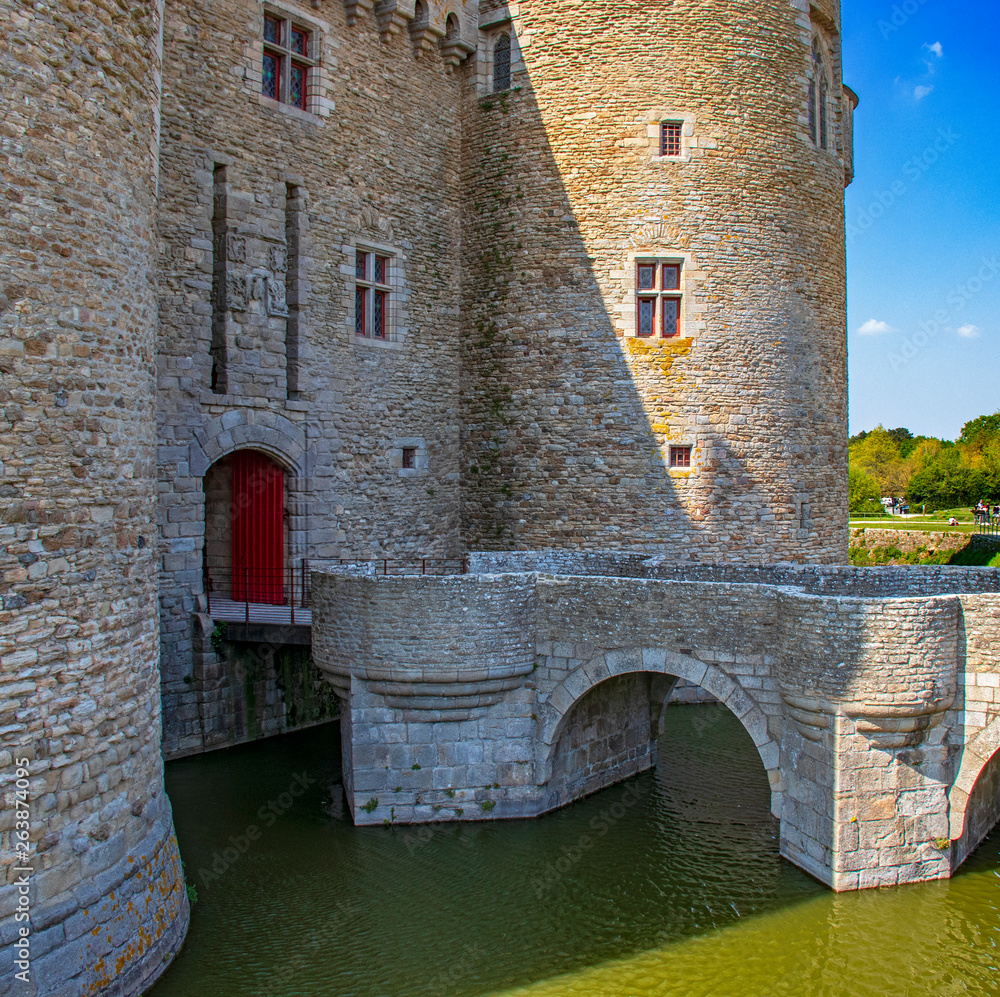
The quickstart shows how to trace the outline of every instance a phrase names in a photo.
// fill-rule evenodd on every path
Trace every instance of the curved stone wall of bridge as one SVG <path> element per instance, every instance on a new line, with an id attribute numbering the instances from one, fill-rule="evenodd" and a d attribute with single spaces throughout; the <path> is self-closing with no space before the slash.
<path id="1" fill-rule="evenodd" d="M 313 655 L 342 700 L 346 795 L 357 824 L 512 818 L 539 815 L 652 767 L 672 690 L 679 679 L 705 689 L 737 716 L 755 745 L 770 783 L 783 855 L 838 891 L 948 877 L 1000 818 L 1000 576 L 995 569 L 874 569 L 787 565 L 768 567 L 678 565 L 636 554 L 550 552 L 472 555 L 469 575 L 382 578 L 365 566 L 314 575 Z"/>

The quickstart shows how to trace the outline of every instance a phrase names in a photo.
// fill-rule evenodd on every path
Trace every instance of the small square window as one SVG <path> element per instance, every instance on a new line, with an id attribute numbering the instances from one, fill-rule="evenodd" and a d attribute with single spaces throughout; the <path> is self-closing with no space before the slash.
<path id="1" fill-rule="evenodd" d="M 281 45 L 281 21 L 273 17 L 265 16 L 264 23 L 264 40 L 275 45 Z"/>
<path id="2" fill-rule="evenodd" d="M 655 265 L 649 264 L 638 264 L 638 278 L 637 285 L 639 290 L 653 290 L 655 287 Z"/>
<path id="3" fill-rule="evenodd" d="M 416 448 L 408 447 L 404 447 L 402 450 L 402 468 L 407 469 L 412 469 L 416 467 Z"/>
<path id="4" fill-rule="evenodd" d="M 661 148 L 660 155 L 666 157 L 676 157 L 681 155 L 682 148 L 681 144 L 682 126 L 682 122 L 663 122 L 661 126 Z"/>
<path id="5" fill-rule="evenodd" d="M 297 28 L 293 27 L 291 31 L 291 49 L 294 53 L 308 57 L 308 32 Z"/>
<path id="6" fill-rule="evenodd" d="M 680 287 L 680 274 L 681 268 L 679 264 L 664 264 L 662 274 L 662 290 L 678 290 Z"/>
<path id="7" fill-rule="evenodd" d="M 691 464 L 691 446 L 671 446 L 669 449 L 669 466 L 672 468 L 690 468 Z"/>

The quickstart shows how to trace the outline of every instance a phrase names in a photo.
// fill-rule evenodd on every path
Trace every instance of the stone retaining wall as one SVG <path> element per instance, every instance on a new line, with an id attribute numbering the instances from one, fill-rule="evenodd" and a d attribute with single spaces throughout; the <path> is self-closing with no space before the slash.
<path id="1" fill-rule="evenodd" d="M 850 546 L 870 549 L 878 547 L 897 547 L 902 553 L 922 551 L 932 554 L 942 551 L 956 551 L 965 548 L 970 542 L 972 535 L 959 532 L 941 532 L 895 529 L 860 528 L 850 530 Z"/>

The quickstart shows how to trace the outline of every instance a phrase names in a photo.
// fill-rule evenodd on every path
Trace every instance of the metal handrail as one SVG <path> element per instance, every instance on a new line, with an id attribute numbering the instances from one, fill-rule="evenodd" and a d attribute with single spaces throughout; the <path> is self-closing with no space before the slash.
<path id="1" fill-rule="evenodd" d="M 990 513 L 976 513 L 975 518 L 975 525 L 974 532 L 980 535 L 1000 536 L 1000 516 L 995 516 Z"/>
<path id="2" fill-rule="evenodd" d="M 280 568 L 205 562 L 203 569 L 203 585 L 208 612 L 211 616 L 213 600 L 227 600 L 242 605 L 244 622 L 251 623 L 251 605 L 269 605 L 288 609 L 291 625 L 296 623 L 296 610 L 300 613 L 311 606 L 311 572 L 313 568 L 353 565 L 374 565 L 376 575 L 388 576 L 421 575 L 445 576 L 468 573 L 468 557 L 448 558 L 415 556 L 402 558 L 303 558 L 290 561 Z"/>

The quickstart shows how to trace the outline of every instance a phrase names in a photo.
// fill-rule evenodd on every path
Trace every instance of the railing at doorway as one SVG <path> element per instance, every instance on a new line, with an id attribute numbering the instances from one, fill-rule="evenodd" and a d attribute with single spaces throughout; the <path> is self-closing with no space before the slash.
<path id="1" fill-rule="evenodd" d="M 225 563 L 210 563 L 205 566 L 203 582 L 208 614 L 217 620 L 231 622 L 278 624 L 297 626 L 311 626 L 311 574 L 313 570 L 348 565 L 369 565 L 376 575 L 391 576 L 429 575 L 444 576 L 468 573 L 467 558 L 414 557 L 368 558 L 303 558 L 279 568 L 267 567 L 235 566 Z"/>

